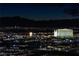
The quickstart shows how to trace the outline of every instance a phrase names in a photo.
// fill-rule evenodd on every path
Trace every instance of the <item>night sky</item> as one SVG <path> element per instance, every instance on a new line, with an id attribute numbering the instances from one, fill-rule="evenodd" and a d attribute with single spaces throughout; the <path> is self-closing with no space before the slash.
<path id="1" fill-rule="evenodd" d="M 0 17 L 5 16 L 21 16 L 27 18 L 39 20 L 37 19 L 47 19 L 45 20 L 50 19 L 64 19 L 69 18 L 67 19 L 71 18 L 75 18 L 79 16 L 73 16 L 65 13 L 64 10 L 69 8 L 78 7 L 79 5 L 77 4 L 78 5 L 70 4 L 65 4 L 67 3 L 63 4 L 55 4 L 57 3 L 49 4 L 29 4 L 25 3 L 27 4 L 0 4 Z"/>

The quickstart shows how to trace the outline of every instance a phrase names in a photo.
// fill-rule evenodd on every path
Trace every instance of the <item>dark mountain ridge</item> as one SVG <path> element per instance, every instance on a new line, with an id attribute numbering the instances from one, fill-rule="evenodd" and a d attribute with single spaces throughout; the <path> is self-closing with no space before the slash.
<path id="1" fill-rule="evenodd" d="M 53 20 L 41 20 L 37 21 L 30 19 L 17 16 L 15 17 L 0 17 L 0 25 L 1 27 L 10 26 L 16 26 L 29 27 L 79 27 L 79 19 L 67 19 Z"/>

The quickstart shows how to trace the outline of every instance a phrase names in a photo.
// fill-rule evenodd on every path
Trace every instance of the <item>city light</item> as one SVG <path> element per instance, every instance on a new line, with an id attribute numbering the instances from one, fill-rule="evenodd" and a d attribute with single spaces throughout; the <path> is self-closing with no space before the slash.
<path id="1" fill-rule="evenodd" d="M 57 31 L 55 29 L 54 33 L 54 37 L 57 37 Z"/>
<path id="2" fill-rule="evenodd" d="M 29 32 L 29 36 L 32 37 L 33 33 L 31 32 Z"/>

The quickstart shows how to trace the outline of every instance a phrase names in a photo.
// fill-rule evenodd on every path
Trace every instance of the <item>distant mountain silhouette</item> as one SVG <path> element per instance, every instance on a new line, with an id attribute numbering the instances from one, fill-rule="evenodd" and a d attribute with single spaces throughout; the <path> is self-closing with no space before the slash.
<path id="1" fill-rule="evenodd" d="M 17 26 L 30 27 L 79 27 L 79 19 L 67 19 L 53 20 L 41 20 L 37 21 L 30 19 L 25 18 L 17 16 L 13 17 L 0 17 L 0 25 L 1 27 L 10 26 Z"/>
<path id="2" fill-rule="evenodd" d="M 33 23 L 33 21 L 29 19 L 27 19 L 22 17 L 17 16 L 13 17 L 0 17 L 0 26 L 27 26 L 32 23 Z"/>

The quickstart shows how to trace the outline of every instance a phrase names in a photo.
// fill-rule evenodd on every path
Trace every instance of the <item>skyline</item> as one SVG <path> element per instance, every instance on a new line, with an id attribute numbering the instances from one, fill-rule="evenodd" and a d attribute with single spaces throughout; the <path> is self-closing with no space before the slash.
<path id="1" fill-rule="evenodd" d="M 73 16 L 69 14 L 67 14 L 63 11 L 66 9 L 73 8 L 74 7 L 75 8 L 76 7 L 77 9 L 79 4 L 71 4 L 65 3 L 61 4 L 57 3 L 59 4 L 54 3 L 48 4 L 39 4 L 41 3 L 33 4 L 35 3 L 31 4 L 32 3 L 28 4 L 28 3 L 23 4 L 25 3 L 19 4 L 21 3 L 17 4 L 14 3 L 10 4 L 6 4 L 8 3 L 4 4 L 0 4 L 0 15 L 1 17 L 8 16 L 19 16 L 31 19 L 39 20 L 37 19 L 41 20 L 42 19 L 46 20 L 51 19 L 66 19 L 79 18 L 79 16 Z"/>

